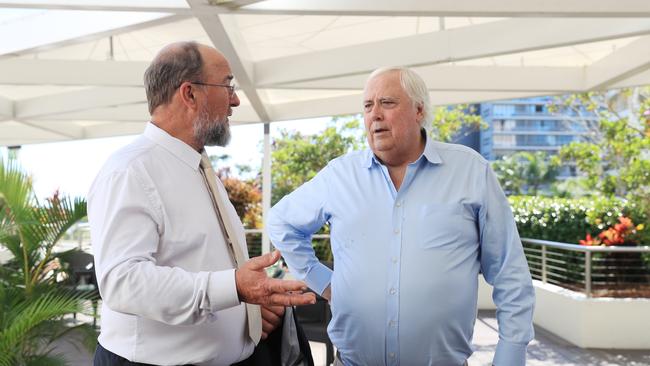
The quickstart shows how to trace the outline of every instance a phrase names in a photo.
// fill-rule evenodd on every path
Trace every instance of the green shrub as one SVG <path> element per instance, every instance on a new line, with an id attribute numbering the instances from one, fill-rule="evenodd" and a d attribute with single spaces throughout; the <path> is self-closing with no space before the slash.
<path id="1" fill-rule="evenodd" d="M 635 225 L 644 223 L 645 229 L 639 232 L 640 245 L 650 245 L 648 218 L 641 208 L 634 203 L 622 199 L 605 197 L 573 199 L 545 197 L 523 196 L 511 196 L 509 199 L 521 238 L 522 237 L 570 243 L 576 244 L 588 234 L 596 235 L 605 229 L 617 223 L 620 216 L 626 216 L 631 218 Z"/>

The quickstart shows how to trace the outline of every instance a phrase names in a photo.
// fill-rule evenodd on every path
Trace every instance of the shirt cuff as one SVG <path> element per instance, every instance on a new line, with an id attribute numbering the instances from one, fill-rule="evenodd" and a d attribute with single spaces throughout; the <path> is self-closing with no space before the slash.
<path id="1" fill-rule="evenodd" d="M 515 343 L 510 342 L 499 339 L 497 345 L 493 362 L 493 366 L 525 366 L 527 344 Z"/>
<path id="2" fill-rule="evenodd" d="M 210 312 L 214 312 L 236 306 L 240 304 L 235 281 L 235 269 L 229 269 L 223 271 L 211 272 L 209 277 L 208 290 Z"/>
<path id="3" fill-rule="evenodd" d="M 332 270 L 323 264 L 319 262 L 312 267 L 305 277 L 305 281 L 308 286 L 314 291 L 320 295 L 322 295 L 324 291 L 331 282 Z"/>

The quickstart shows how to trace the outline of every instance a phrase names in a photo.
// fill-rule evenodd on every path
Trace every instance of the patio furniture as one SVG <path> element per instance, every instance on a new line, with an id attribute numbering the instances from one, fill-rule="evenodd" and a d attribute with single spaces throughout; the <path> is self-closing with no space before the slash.
<path id="1" fill-rule="evenodd" d="M 100 298 L 94 266 L 94 259 L 93 255 L 79 250 L 72 250 L 64 253 L 60 256 L 63 261 L 68 264 L 68 272 L 70 276 L 67 282 L 68 287 L 74 291 L 84 296 L 84 298 L 91 300 L 93 308 L 93 326 L 96 326 L 98 302 Z M 76 312 L 73 317 L 76 319 Z"/>

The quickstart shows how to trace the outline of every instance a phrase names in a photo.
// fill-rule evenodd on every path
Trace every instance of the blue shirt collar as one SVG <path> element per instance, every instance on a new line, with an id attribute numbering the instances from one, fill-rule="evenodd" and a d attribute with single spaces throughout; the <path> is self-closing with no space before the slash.
<path id="1" fill-rule="evenodd" d="M 443 162 L 440 156 L 434 147 L 434 143 L 432 139 L 430 139 L 425 129 L 422 129 L 421 132 L 422 136 L 425 140 L 425 146 L 424 150 L 422 154 L 415 162 L 419 162 L 423 156 L 427 160 L 432 164 L 442 164 Z M 365 153 L 364 159 L 362 161 L 362 167 L 367 168 L 371 168 L 374 164 L 378 165 L 382 164 L 371 149 L 367 149 Z"/>

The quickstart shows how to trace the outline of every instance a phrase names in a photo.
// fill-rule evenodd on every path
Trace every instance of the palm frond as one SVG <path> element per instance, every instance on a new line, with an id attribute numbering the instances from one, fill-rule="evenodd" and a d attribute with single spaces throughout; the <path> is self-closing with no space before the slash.
<path id="1" fill-rule="evenodd" d="M 41 272 L 51 259 L 52 250 L 68 229 L 87 215 L 86 202 L 80 198 L 71 199 L 66 197 L 61 199 L 55 194 L 45 205 L 34 211 L 35 221 L 39 224 L 31 225 L 26 225 L 22 227 L 23 236 L 24 240 L 23 245 L 29 247 L 28 251 L 32 256 L 34 267 L 31 274 L 32 284 L 43 278 L 44 273 Z"/>
<path id="2" fill-rule="evenodd" d="M 0 156 L 0 208 L 8 207 L 13 211 L 29 208 L 34 197 L 34 193 L 31 179 L 28 174 L 23 171 L 16 160 L 12 159 L 5 159 Z"/>
<path id="3" fill-rule="evenodd" d="M 80 295 L 69 292 L 52 291 L 47 293 L 30 298 L 26 304 L 19 304 L 15 305 L 8 315 L 9 319 L 5 319 L 5 328 L 0 331 L 0 354 L 4 354 L 15 353 L 19 346 L 24 341 L 31 336 L 31 332 L 41 324 L 46 321 L 60 317 L 66 314 L 83 311 L 85 306 L 81 300 Z"/>

